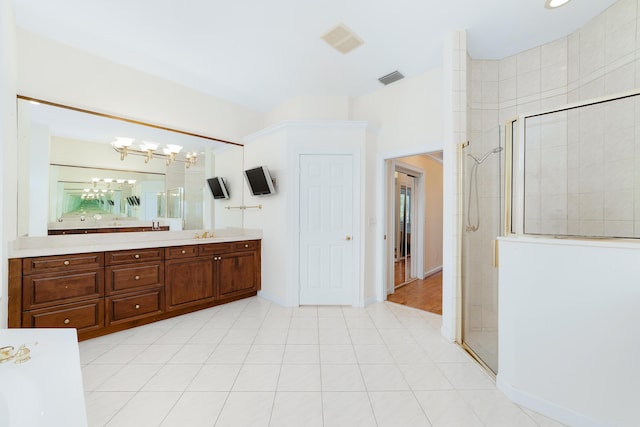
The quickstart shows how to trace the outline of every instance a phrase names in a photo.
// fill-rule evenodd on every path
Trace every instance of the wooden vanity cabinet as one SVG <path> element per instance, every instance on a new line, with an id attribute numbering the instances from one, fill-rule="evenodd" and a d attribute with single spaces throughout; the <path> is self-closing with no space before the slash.
<path id="1" fill-rule="evenodd" d="M 167 296 L 167 311 L 174 311 L 195 306 L 213 301 L 213 291 L 211 277 L 213 267 L 211 262 L 206 259 L 200 259 L 198 245 L 188 245 L 165 248 L 165 280 Z"/>
<path id="2" fill-rule="evenodd" d="M 247 241 L 233 244 L 230 252 L 217 256 L 215 268 L 216 274 L 215 280 L 217 293 L 216 297 L 221 299 L 234 297 L 249 292 L 257 292 L 260 288 L 260 277 L 259 270 L 260 260 L 259 241 Z"/>
<path id="3" fill-rule="evenodd" d="M 260 288 L 260 241 L 255 240 L 250 241 L 223 243 L 214 243 L 192 246 L 165 248 L 166 267 L 167 310 L 172 310 L 219 301 L 229 300 L 243 296 L 254 295 Z"/>
<path id="4" fill-rule="evenodd" d="M 110 326 L 129 322 L 161 314 L 165 311 L 164 266 L 164 247 L 138 250 L 112 251 L 105 253 L 106 296 L 105 300 L 106 310 L 106 325 Z"/>
<path id="5" fill-rule="evenodd" d="M 74 327 L 81 333 L 99 329 L 104 326 L 104 322 L 102 297 L 104 293 L 104 253 L 90 253 L 58 256 L 26 258 L 22 260 L 22 308 L 21 325 L 28 327 Z"/>
<path id="6" fill-rule="evenodd" d="M 166 271 L 166 284 L 168 304 L 167 308 L 169 311 L 202 304 L 214 301 L 213 274 L 213 259 L 206 257 L 194 257 L 190 258 L 167 259 L 165 267 Z"/>
<path id="7" fill-rule="evenodd" d="M 94 337 L 221 304 L 255 295 L 260 288 L 260 240 L 249 240 L 133 250 L 123 250 L 26 258 L 9 259 L 8 327 L 76 327 L 80 340 Z"/>

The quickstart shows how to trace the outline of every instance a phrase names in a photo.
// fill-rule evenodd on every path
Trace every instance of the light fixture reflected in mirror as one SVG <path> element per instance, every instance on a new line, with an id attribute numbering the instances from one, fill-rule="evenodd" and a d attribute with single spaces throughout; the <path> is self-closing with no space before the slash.
<path id="1" fill-rule="evenodd" d="M 545 4 L 545 8 L 550 9 L 554 9 L 562 6 L 569 2 L 571 0 L 546 0 Z"/>
<path id="2" fill-rule="evenodd" d="M 116 137 L 116 140 L 112 142 L 112 146 L 120 155 L 120 159 L 124 160 L 128 154 L 141 156 L 145 156 L 145 163 L 147 163 L 153 158 L 160 158 L 165 159 L 167 166 L 175 161 L 185 163 L 186 168 L 196 164 L 197 160 L 197 152 L 186 152 L 183 158 L 176 157 L 184 147 L 174 144 L 168 144 L 159 151 L 158 150 L 159 144 L 151 141 L 144 141 L 139 145 L 139 149 L 132 148 L 134 138 L 120 137 Z"/>

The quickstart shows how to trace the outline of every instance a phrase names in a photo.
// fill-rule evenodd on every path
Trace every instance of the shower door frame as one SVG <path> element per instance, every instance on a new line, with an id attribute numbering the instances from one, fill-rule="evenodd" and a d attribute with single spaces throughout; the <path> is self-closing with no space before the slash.
<path id="1" fill-rule="evenodd" d="M 507 193 L 506 188 L 511 185 L 510 178 L 510 171 L 512 151 L 511 140 L 507 138 L 511 136 L 511 132 L 507 133 L 506 123 L 503 134 L 502 124 L 497 126 L 498 136 L 498 146 L 503 148 L 498 167 L 503 168 L 503 177 L 498 174 L 499 196 L 504 206 L 497 210 L 499 216 L 504 215 L 492 241 L 492 260 L 493 268 L 498 269 L 498 239 L 505 235 L 507 219 L 507 210 L 511 203 L 511 193 Z M 467 297 L 465 293 L 465 276 L 464 265 L 460 265 L 461 273 L 459 293 L 460 297 L 458 309 L 460 314 L 460 319 L 457 332 L 460 346 L 484 368 L 487 373 L 495 379 L 499 368 L 499 343 L 496 352 L 496 363 L 495 370 L 466 342 L 465 321 L 466 315 L 465 304 Z M 464 255 L 464 240 L 463 235 L 468 232 L 462 222 L 467 219 L 468 213 L 467 209 L 462 209 L 460 228 L 461 238 L 461 260 Z M 465 197 L 465 183 L 467 182 L 466 175 L 459 182 L 462 197 L 461 202 L 461 208 L 465 208 L 469 199 Z M 461 171 L 465 170 L 465 163 L 466 157 L 464 149 L 470 146 L 468 142 L 461 146 L 459 165 Z M 496 277 L 496 287 L 499 293 L 499 277 Z M 496 311 L 499 310 L 499 302 L 496 302 Z M 478 205 L 478 219 L 480 214 L 480 205 Z M 496 326 L 496 336 L 498 331 Z"/>

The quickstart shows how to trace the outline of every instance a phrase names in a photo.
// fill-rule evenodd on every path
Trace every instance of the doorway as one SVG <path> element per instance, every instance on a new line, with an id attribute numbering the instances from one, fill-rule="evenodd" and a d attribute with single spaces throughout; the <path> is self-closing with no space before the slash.
<path id="1" fill-rule="evenodd" d="M 392 159 L 387 160 L 387 190 L 388 200 L 386 225 L 387 235 L 387 300 L 442 315 L 442 253 L 443 183 L 442 152 L 437 152 Z"/>

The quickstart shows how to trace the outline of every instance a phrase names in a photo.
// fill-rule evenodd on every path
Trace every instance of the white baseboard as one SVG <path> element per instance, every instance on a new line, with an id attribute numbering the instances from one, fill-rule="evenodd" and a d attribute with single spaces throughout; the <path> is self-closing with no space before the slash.
<path id="1" fill-rule="evenodd" d="M 442 265 L 436 267 L 424 272 L 424 274 L 423 278 L 426 278 L 434 274 L 441 272 L 443 269 Z"/>
<path id="2" fill-rule="evenodd" d="M 257 296 L 274 303 L 283 307 L 294 307 L 293 305 L 289 304 L 284 300 L 269 294 L 261 290 L 259 290 Z"/>
<path id="3" fill-rule="evenodd" d="M 605 427 L 605 423 L 594 420 L 584 415 L 575 412 L 567 408 L 562 407 L 541 398 L 519 390 L 502 380 L 499 372 L 496 379 L 497 388 L 503 392 L 510 400 L 522 406 L 570 426 L 593 427 Z"/>
<path id="4" fill-rule="evenodd" d="M 365 307 L 377 302 L 378 302 L 378 299 L 374 296 L 369 298 L 368 298 L 364 300 L 364 304 L 363 307 Z"/>

